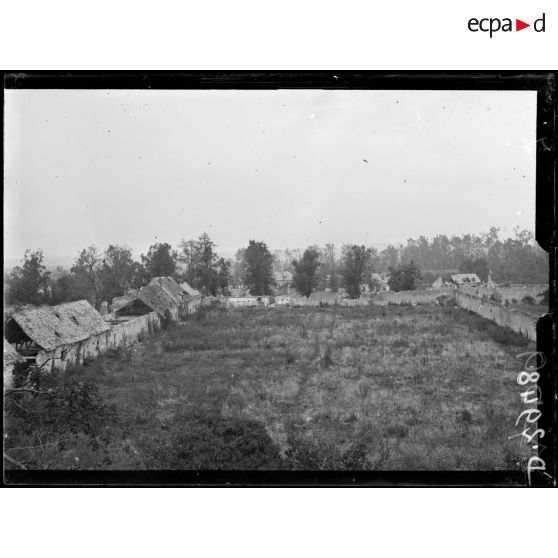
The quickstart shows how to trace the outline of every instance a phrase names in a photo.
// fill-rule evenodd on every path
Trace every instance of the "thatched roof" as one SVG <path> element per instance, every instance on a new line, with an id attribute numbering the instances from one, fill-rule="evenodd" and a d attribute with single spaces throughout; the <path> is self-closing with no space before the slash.
<path id="1" fill-rule="evenodd" d="M 10 319 L 14 321 L 28 337 L 45 350 L 51 350 L 61 346 L 75 343 L 108 331 L 110 327 L 96 310 L 85 299 L 53 306 L 30 307 L 13 314 Z"/>
<path id="2" fill-rule="evenodd" d="M 148 306 L 164 317 L 165 310 L 178 306 L 178 303 L 174 297 L 158 284 L 149 284 L 149 285 L 141 289 L 138 294 L 138 298 Z"/>
<path id="3" fill-rule="evenodd" d="M 25 358 L 19 354 L 13 346 L 12 346 L 5 338 L 3 342 L 4 346 L 3 361 L 4 366 L 10 365 L 16 362 L 25 362 Z"/>
<path id="4" fill-rule="evenodd" d="M 181 303 L 183 296 L 183 292 L 179 284 L 171 277 L 165 276 L 167 277 L 156 277 L 151 279 L 149 285 L 157 285 L 161 287 L 169 294 L 174 298 L 177 304 Z"/>
<path id="5" fill-rule="evenodd" d="M 186 282 L 182 282 L 179 286 L 183 292 L 185 294 L 189 297 L 192 298 L 201 297 L 201 293 L 197 290 L 192 287 Z"/>

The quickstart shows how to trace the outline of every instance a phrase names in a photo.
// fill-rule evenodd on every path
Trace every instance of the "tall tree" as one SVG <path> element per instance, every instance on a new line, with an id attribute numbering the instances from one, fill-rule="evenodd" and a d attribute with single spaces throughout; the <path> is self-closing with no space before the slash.
<path id="1" fill-rule="evenodd" d="M 126 290 L 132 285 L 136 271 L 136 265 L 132 257 L 132 253 L 129 248 L 115 245 L 109 245 L 105 251 L 102 260 L 99 265 L 98 273 L 100 286 L 99 287 L 99 295 L 102 300 L 107 301 L 109 312 L 111 308 L 113 299 L 118 296 L 125 294 Z"/>
<path id="2" fill-rule="evenodd" d="M 247 248 L 244 254 L 243 269 L 243 279 L 244 283 L 250 290 L 253 295 L 263 295 L 270 294 L 273 280 L 272 267 L 273 258 L 267 246 L 264 242 L 257 242 L 251 239 Z"/>
<path id="3" fill-rule="evenodd" d="M 221 257 L 218 261 L 218 271 L 217 275 L 218 285 L 221 290 L 226 295 L 228 292 L 230 277 L 230 272 L 231 262 Z"/>
<path id="4" fill-rule="evenodd" d="M 10 276 L 9 283 L 9 297 L 14 303 L 29 304 L 39 304 L 47 302 L 49 295 L 49 274 L 43 262 L 43 254 L 41 250 L 34 251 L 26 250 L 22 261 L 22 265 L 14 268 Z"/>
<path id="5" fill-rule="evenodd" d="M 171 245 L 167 243 L 157 243 L 149 247 L 147 255 L 141 255 L 142 262 L 150 278 L 166 276 L 173 276 L 176 271 L 176 261 L 177 255 L 175 251 L 173 251 Z"/>
<path id="6" fill-rule="evenodd" d="M 308 297 L 315 290 L 317 283 L 317 271 L 320 265 L 320 251 L 315 247 L 308 247 L 304 252 L 302 256 L 299 260 L 293 260 L 292 264 L 294 269 L 293 278 L 293 286 L 301 295 Z"/>
<path id="7" fill-rule="evenodd" d="M 85 298 L 99 310 L 102 301 L 99 292 L 100 288 L 99 267 L 102 257 L 102 255 L 96 246 L 92 245 L 81 251 L 71 269 L 73 275 L 72 288 L 73 293 L 76 298 Z"/>
<path id="8" fill-rule="evenodd" d="M 342 249 L 342 268 L 341 272 L 343 279 L 343 284 L 351 298 L 359 298 L 361 291 L 361 284 L 364 280 L 366 271 L 369 265 L 371 255 L 371 251 L 364 246 L 352 245 L 345 245 Z"/>

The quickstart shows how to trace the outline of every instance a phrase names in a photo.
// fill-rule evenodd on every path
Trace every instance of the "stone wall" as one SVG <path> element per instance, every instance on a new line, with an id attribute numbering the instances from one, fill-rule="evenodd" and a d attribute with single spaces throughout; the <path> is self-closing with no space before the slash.
<path id="1" fill-rule="evenodd" d="M 502 297 L 502 301 L 510 303 L 514 301 L 519 302 L 526 296 L 532 296 L 538 303 L 542 298 L 542 293 L 548 289 L 548 285 L 513 285 L 509 287 L 498 286 L 494 288 L 480 287 L 473 290 L 472 294 L 481 297 L 485 294 L 488 299 L 493 294 L 498 294 Z"/>
<path id="2" fill-rule="evenodd" d="M 514 331 L 523 335 L 532 341 L 536 341 L 536 326 L 537 318 L 514 309 L 508 308 L 498 303 L 481 299 L 481 298 L 459 290 L 455 292 L 455 298 L 458 306 L 471 311 L 496 323 L 501 326 L 510 328 Z"/>
<path id="3" fill-rule="evenodd" d="M 391 291 L 380 293 L 372 296 L 372 303 L 379 306 L 384 306 L 390 303 L 395 304 L 409 304 L 413 305 L 420 304 L 431 304 L 435 303 L 437 298 L 444 295 L 449 296 L 453 296 L 455 289 L 439 289 L 437 290 L 419 290 L 395 292 Z"/>

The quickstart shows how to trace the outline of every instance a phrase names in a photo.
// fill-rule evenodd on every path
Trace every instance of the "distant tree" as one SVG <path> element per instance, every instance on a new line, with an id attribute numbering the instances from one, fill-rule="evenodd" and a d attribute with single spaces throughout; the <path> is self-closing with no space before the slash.
<path id="1" fill-rule="evenodd" d="M 250 240 L 244 254 L 243 267 L 243 282 L 250 290 L 253 295 L 263 295 L 270 294 L 270 288 L 273 281 L 272 266 L 273 258 L 265 243 Z"/>
<path id="2" fill-rule="evenodd" d="M 371 251 L 364 246 L 352 245 L 345 245 L 342 249 L 342 263 L 341 274 L 343 278 L 343 284 L 348 293 L 351 298 L 359 298 L 361 291 L 361 284 L 364 280 L 366 271 L 368 268 L 371 255 Z"/>
<path id="3" fill-rule="evenodd" d="M 473 273 L 477 275 L 482 281 L 486 282 L 488 279 L 489 269 L 487 260 L 483 257 L 478 258 L 465 258 L 459 266 L 459 273 Z"/>
<path id="4" fill-rule="evenodd" d="M 221 257 L 218 262 L 218 276 L 217 274 L 219 288 L 221 289 L 224 294 L 228 293 L 228 290 L 230 278 L 230 272 L 231 262 Z"/>
<path id="5" fill-rule="evenodd" d="M 182 240 L 179 246 L 180 250 L 178 254 L 178 260 L 184 264 L 184 279 L 192 286 L 196 287 L 197 277 L 197 268 L 199 260 L 199 246 L 197 240 L 187 240 L 189 241 Z"/>
<path id="6" fill-rule="evenodd" d="M 390 276 L 388 282 L 390 289 L 397 292 L 401 291 L 414 290 L 416 287 L 416 280 L 421 278 L 421 274 L 420 270 L 411 259 L 411 262 L 402 264 L 397 267 L 390 267 L 389 270 Z"/>
<path id="7" fill-rule="evenodd" d="M 129 248 L 110 244 L 104 253 L 97 270 L 99 285 L 99 296 L 101 300 L 107 302 L 109 311 L 110 311 L 113 299 L 124 294 L 132 285 L 137 268 L 132 256 L 132 252 Z"/>
<path id="8" fill-rule="evenodd" d="M 78 299 L 75 295 L 74 278 L 71 274 L 66 272 L 66 273 L 61 274 L 55 279 L 50 282 L 50 304 L 59 304 Z"/>
<path id="9" fill-rule="evenodd" d="M 149 247 L 147 255 L 141 255 L 141 259 L 149 278 L 167 276 L 173 276 L 176 271 L 176 261 L 177 255 L 175 251 L 173 251 L 171 245 L 167 243 L 157 243 Z"/>
<path id="10" fill-rule="evenodd" d="M 293 260 L 292 264 L 294 271 L 292 284 L 297 291 L 304 296 L 308 297 L 316 288 L 318 278 L 317 275 L 317 271 L 320 265 L 320 253 L 316 247 L 308 247 L 304 252 L 302 256 L 299 260 Z"/>
<path id="11" fill-rule="evenodd" d="M 182 241 L 180 245 L 180 251 L 177 258 L 185 265 L 184 278 L 190 285 L 200 290 L 206 294 L 216 295 L 219 288 L 227 290 L 230 276 L 230 264 L 223 259 L 219 257 L 215 250 L 216 246 L 207 233 L 203 233 L 197 240 Z"/>
<path id="12" fill-rule="evenodd" d="M 49 297 L 49 274 L 43 262 L 43 254 L 41 250 L 34 251 L 26 250 L 21 266 L 15 267 L 9 277 L 9 295 L 12 302 L 23 304 L 33 304 L 37 305 L 47 302 Z"/>
<path id="13" fill-rule="evenodd" d="M 71 269 L 72 276 L 72 296 L 78 299 L 83 298 L 87 300 L 99 310 L 102 301 L 100 295 L 100 286 L 99 267 L 102 257 L 102 255 L 96 246 L 92 245 L 81 251 Z"/>

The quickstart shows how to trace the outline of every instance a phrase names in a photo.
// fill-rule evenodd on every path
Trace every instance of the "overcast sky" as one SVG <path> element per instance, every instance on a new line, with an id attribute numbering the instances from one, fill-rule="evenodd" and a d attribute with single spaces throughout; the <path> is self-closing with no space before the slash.
<path id="1" fill-rule="evenodd" d="M 207 231 L 223 252 L 232 252 L 252 239 L 265 241 L 271 249 L 333 243 L 381 244 L 423 235 L 479 233 L 495 225 L 510 235 L 515 225 L 534 231 L 536 92 L 380 91 L 331 91 L 319 90 L 239 91 L 5 90 L 5 258 L 21 258 L 26 248 L 42 248 L 46 257 L 74 255 L 86 245 L 127 244 L 137 257 L 157 240 L 174 244 Z"/>

